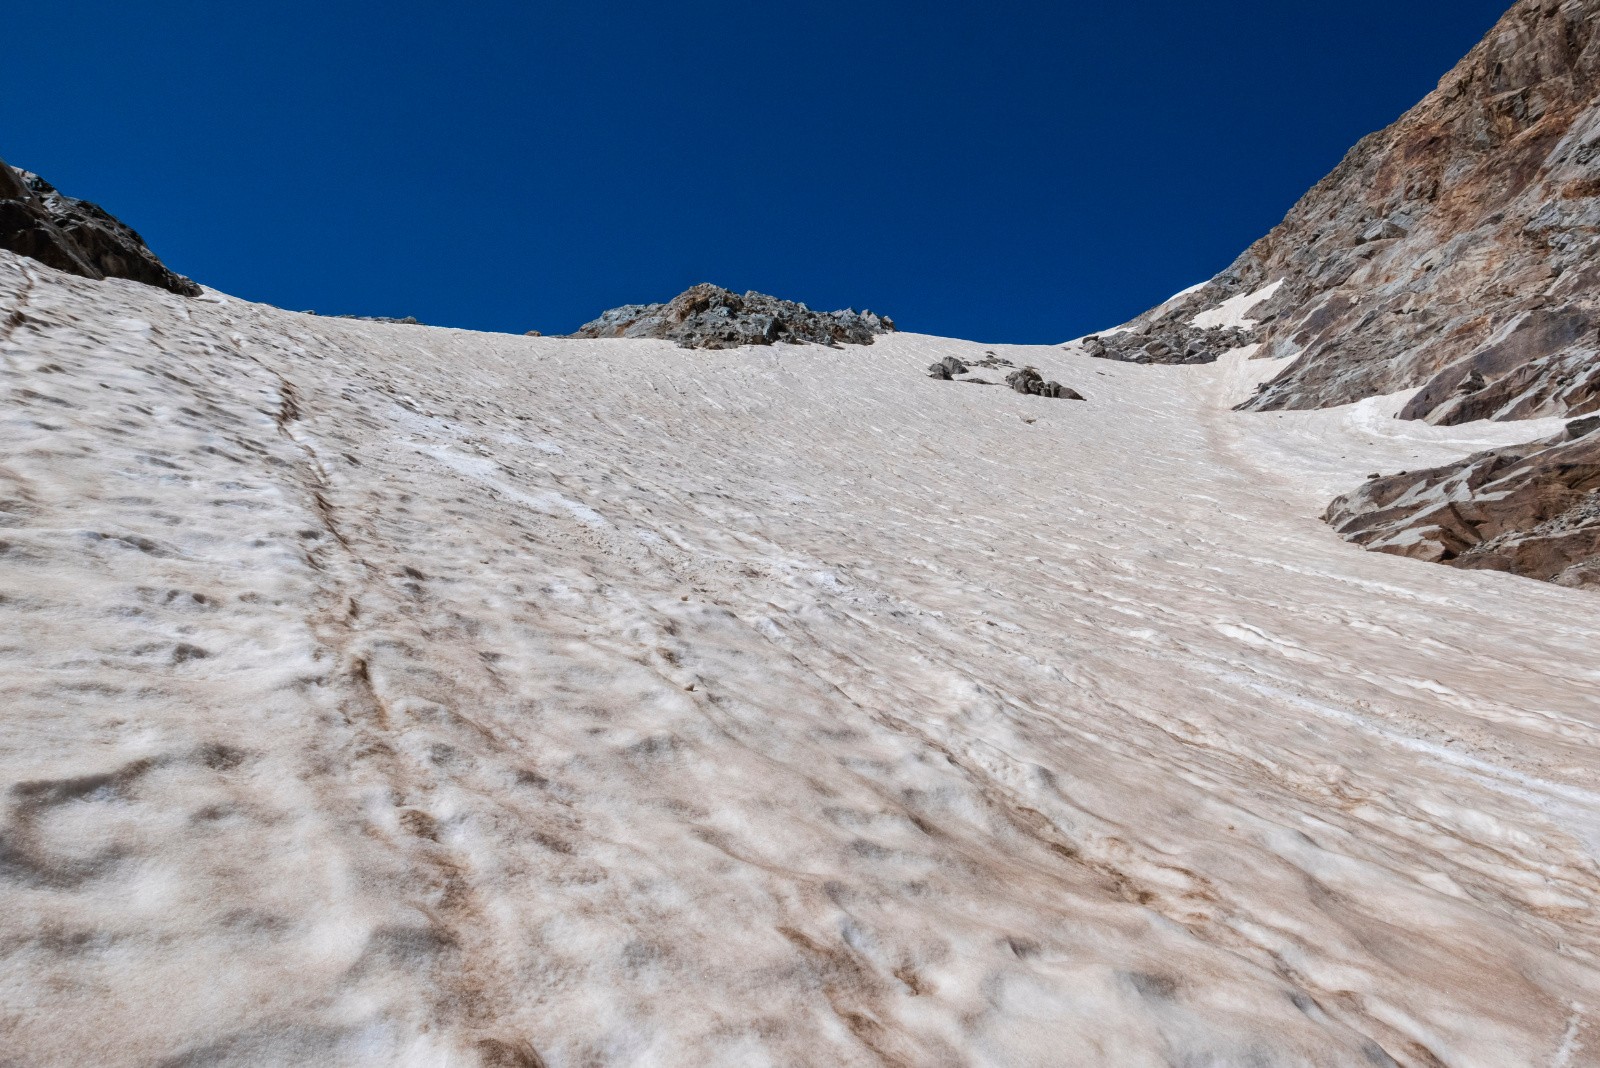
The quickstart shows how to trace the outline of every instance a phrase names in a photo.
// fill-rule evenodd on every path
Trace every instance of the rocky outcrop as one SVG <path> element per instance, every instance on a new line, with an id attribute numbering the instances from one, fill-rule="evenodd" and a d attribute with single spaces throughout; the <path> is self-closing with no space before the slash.
<path id="1" fill-rule="evenodd" d="M 63 195 L 40 176 L 0 163 L 0 248 L 33 258 L 51 267 L 94 280 L 111 277 L 129 279 L 190 297 L 200 294 L 201 287 L 165 267 L 136 232 L 94 204 Z"/>
<path id="2" fill-rule="evenodd" d="M 1082 339 L 1081 348 L 1092 357 L 1144 364 L 1201 364 L 1213 362 L 1223 354 L 1257 341 L 1259 336 L 1256 324 L 1207 327 L 1196 326 L 1190 320 L 1194 311 L 1186 306 L 1164 312 L 1158 309 L 1123 329 L 1102 335 L 1091 335 Z"/>
<path id="3" fill-rule="evenodd" d="M 1005 385 L 1018 393 L 1054 399 L 1084 400 L 1085 398 L 1075 390 L 1058 382 L 1045 380 L 1038 370 L 1030 365 L 1007 373 Z M 993 385 L 997 383 L 972 375 L 972 367 L 955 356 L 947 356 L 928 366 L 929 378 L 945 381 L 960 381 L 968 384 Z M 1011 368 L 1015 366 L 1012 362 L 999 357 L 994 352 L 986 352 L 984 358 L 975 362 L 975 366 L 990 369 Z M 958 376 L 971 375 L 965 379 Z"/>
<path id="4" fill-rule="evenodd" d="M 1013 362 L 1007 359 L 1000 357 L 992 351 L 986 350 L 983 358 L 974 362 L 974 366 L 989 369 L 1010 368 L 1016 366 Z"/>
<path id="5" fill-rule="evenodd" d="M 1082 395 L 1056 381 L 1046 381 L 1034 367 L 1025 367 L 1007 375 L 1005 381 L 1014 391 L 1027 395 L 1034 395 L 1054 399 L 1085 400 Z"/>
<path id="6" fill-rule="evenodd" d="M 666 304 L 632 305 L 611 309 L 570 336 L 577 338 L 651 338 L 671 340 L 686 348 L 724 349 L 747 345 L 770 345 L 777 342 L 870 345 L 876 335 L 894 331 L 894 321 L 867 311 L 815 312 L 805 305 L 749 291 L 742 296 L 713 285 L 703 284 L 693 287 Z"/>
<path id="7" fill-rule="evenodd" d="M 968 374 L 971 370 L 965 363 L 953 356 L 948 356 L 928 367 L 929 377 L 939 380 L 954 380 L 956 376 Z"/>
<path id="8" fill-rule="evenodd" d="M 1372 550 L 1473 569 L 1498 570 L 1575 587 L 1600 590 L 1600 415 L 1572 422 L 1563 435 L 1528 445 L 1483 452 L 1448 466 L 1374 479 L 1358 490 L 1334 500 L 1324 518 L 1347 538 Z"/>
<path id="9" fill-rule="evenodd" d="M 1241 407 L 1257 411 L 1324 407 L 1421 386 L 1402 417 L 1441 423 L 1583 414 L 1600 409 L 1600 0 L 1520 0 L 1433 92 L 1392 126 L 1361 141 L 1275 228 L 1215 279 L 1132 322 L 1127 334 L 1101 337 L 1105 356 L 1147 362 L 1197 362 L 1239 337 L 1196 335 L 1207 314 L 1278 284 L 1243 339 L 1261 342 L 1257 357 L 1296 359 Z"/>

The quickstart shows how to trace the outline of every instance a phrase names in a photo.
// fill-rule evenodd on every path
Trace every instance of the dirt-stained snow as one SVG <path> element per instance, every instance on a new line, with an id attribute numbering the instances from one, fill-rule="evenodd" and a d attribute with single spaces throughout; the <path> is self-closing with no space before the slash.
<path id="1" fill-rule="evenodd" d="M 1211 367 L 1140 367 L 1039 350 L 895 334 L 868 348 L 683 351 L 666 342 L 535 339 L 317 319 L 213 296 L 190 301 L 131 283 L 79 281 L 0 252 L 0 1065 L 207 1065 L 1317 1065 L 1582 1066 L 1600 1055 L 1596 853 L 1600 846 L 1600 601 L 1587 593 L 1361 552 L 1317 521 L 1329 498 L 1365 478 L 1551 432 L 1545 423 L 1436 427 L 1387 419 L 1404 397 L 1313 413 L 1230 412 L 1276 366 L 1236 354 Z M 988 350 L 1080 390 L 1086 405 L 928 380 L 929 360 Z"/>

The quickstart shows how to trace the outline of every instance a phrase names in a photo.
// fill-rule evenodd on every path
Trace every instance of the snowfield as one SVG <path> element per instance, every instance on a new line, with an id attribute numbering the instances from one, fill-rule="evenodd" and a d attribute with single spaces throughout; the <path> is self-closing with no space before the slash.
<path id="1" fill-rule="evenodd" d="M 1223 301 L 1193 317 L 1190 325 L 1200 329 L 1239 328 L 1247 329 L 1255 326 L 1256 322 L 1248 317 L 1251 310 L 1273 297 L 1283 286 L 1284 281 L 1280 279 L 1254 292 L 1239 295 Z"/>
<path id="2" fill-rule="evenodd" d="M 1600 598 L 1552 585 L 1363 553 L 1317 520 L 1329 498 L 1366 478 L 1552 432 L 1553 422 L 1432 427 L 1388 419 L 1404 398 L 1272 416 L 1229 411 L 1276 368 L 1238 352 L 1213 367 L 1158 367 L 901 333 L 870 347 L 685 351 L 660 342 L 527 338 L 315 318 L 212 295 L 191 301 L 128 282 L 84 282 L 0 252 L 0 1065 L 45 1065 L 1259 1066 L 1324 1065 L 1569 1066 L 1600 1058 Z M 1077 404 L 924 377 L 930 360 L 988 352 L 1038 368 L 1089 398 Z"/>

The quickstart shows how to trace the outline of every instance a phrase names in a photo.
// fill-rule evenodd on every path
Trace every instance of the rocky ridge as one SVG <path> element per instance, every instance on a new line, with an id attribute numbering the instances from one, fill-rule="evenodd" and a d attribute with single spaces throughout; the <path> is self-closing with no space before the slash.
<path id="1" fill-rule="evenodd" d="M 1450 425 L 1477 420 L 1585 414 L 1600 408 L 1600 121 L 1600 0 L 1521 0 L 1425 100 L 1392 127 L 1364 140 L 1247 258 L 1258 279 L 1289 278 L 1299 306 L 1269 327 L 1261 356 L 1299 356 L 1246 407 L 1254 410 L 1320 407 L 1421 385 L 1400 416 Z"/>
<path id="2" fill-rule="evenodd" d="M 1256 411 L 1320 408 L 1421 386 L 1401 416 L 1439 424 L 1583 414 L 1600 409 L 1600 35 L 1600 0 L 1520 0 L 1429 96 L 1389 128 L 1367 137 L 1272 230 L 1218 277 L 1130 323 L 1124 336 L 1104 339 L 1107 357 L 1171 363 L 1195 362 L 1216 348 L 1195 335 L 1196 323 L 1218 305 L 1278 283 L 1280 288 L 1243 341 L 1260 343 L 1257 357 L 1296 359 L 1241 407 Z"/>
<path id="3" fill-rule="evenodd" d="M 624 306 L 607 311 L 569 336 L 576 338 L 650 338 L 670 340 L 685 348 L 724 349 L 747 345 L 770 345 L 777 342 L 810 343 L 832 346 L 841 344 L 872 345 L 875 336 L 896 330 L 892 320 L 867 311 L 816 312 L 803 304 L 749 291 L 742 296 L 716 285 L 698 284 L 666 303 Z"/>
<path id="4" fill-rule="evenodd" d="M 187 296 L 200 295 L 202 287 L 166 268 L 135 231 L 93 203 L 64 195 L 37 174 L 9 166 L 0 159 L 0 247 L 27 256 L 54 268 L 97 281 L 110 277 L 129 279 Z"/>

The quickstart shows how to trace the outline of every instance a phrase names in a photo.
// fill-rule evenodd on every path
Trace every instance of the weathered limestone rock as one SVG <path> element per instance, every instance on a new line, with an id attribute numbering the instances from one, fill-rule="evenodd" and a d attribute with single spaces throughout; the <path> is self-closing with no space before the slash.
<path id="1" fill-rule="evenodd" d="M 693 287 L 666 304 L 630 305 L 608 311 L 570 336 L 577 338 L 658 338 L 676 341 L 681 347 L 718 349 L 783 342 L 833 345 L 846 344 L 871 345 L 875 335 L 894 331 L 894 321 L 867 311 L 815 312 L 803 304 L 748 291 L 743 297 L 717 286 L 704 284 Z"/>

